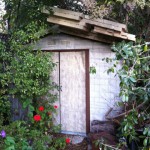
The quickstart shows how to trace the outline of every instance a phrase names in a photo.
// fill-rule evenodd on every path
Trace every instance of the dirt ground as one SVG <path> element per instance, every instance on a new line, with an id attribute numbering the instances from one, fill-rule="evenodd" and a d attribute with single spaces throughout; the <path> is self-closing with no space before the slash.
<path id="1" fill-rule="evenodd" d="M 77 144 L 68 144 L 65 149 L 66 150 L 87 150 L 88 146 L 87 141 L 84 139 L 81 143 Z"/>
<path id="2" fill-rule="evenodd" d="M 68 144 L 67 144 L 65 149 L 63 150 L 87 150 L 88 148 L 88 143 L 85 137 L 78 136 L 74 135 L 58 134 L 53 135 L 56 137 L 65 137 L 66 139 L 66 137 L 71 139 L 71 142 Z"/>

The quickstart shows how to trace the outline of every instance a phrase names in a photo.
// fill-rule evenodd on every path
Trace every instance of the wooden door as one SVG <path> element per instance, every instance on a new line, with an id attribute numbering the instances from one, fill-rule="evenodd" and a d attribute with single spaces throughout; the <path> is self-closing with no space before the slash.
<path id="1" fill-rule="evenodd" d="M 60 92 L 59 93 L 59 100 L 57 103 L 59 106 L 59 110 L 58 114 L 56 118 L 57 122 L 61 124 L 61 128 L 62 132 L 69 133 L 86 133 L 86 103 L 85 74 L 85 53 L 84 51 L 78 52 L 80 51 L 76 52 L 63 52 L 55 53 L 54 58 L 55 62 L 59 62 L 59 66 L 56 70 L 54 74 L 55 75 L 54 79 L 58 84 L 58 77 L 59 79 L 59 84 L 61 88 Z M 59 73 L 59 77 L 57 76 Z"/>

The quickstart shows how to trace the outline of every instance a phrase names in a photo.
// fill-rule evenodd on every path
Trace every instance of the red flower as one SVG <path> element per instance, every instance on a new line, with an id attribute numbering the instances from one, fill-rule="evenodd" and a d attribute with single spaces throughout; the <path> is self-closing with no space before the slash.
<path id="1" fill-rule="evenodd" d="M 56 105 L 54 105 L 54 108 L 57 109 L 59 107 Z"/>
<path id="2" fill-rule="evenodd" d="M 38 109 L 40 110 L 38 111 L 44 111 L 44 107 L 42 106 L 41 105 Z"/>
<path id="3" fill-rule="evenodd" d="M 34 118 L 34 120 L 38 122 L 39 121 L 41 120 L 41 116 L 39 115 L 35 115 Z"/>
<path id="4" fill-rule="evenodd" d="M 66 138 L 66 144 L 69 144 L 71 140 L 69 139 L 71 138 Z"/>

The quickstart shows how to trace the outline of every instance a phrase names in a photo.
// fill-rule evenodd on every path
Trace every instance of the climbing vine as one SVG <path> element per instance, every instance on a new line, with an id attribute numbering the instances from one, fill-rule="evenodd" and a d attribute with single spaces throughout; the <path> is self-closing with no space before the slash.
<path id="1" fill-rule="evenodd" d="M 55 68 L 56 64 L 52 61 L 52 54 L 43 52 L 39 49 L 35 48 L 35 45 L 38 40 L 47 33 L 48 29 L 46 19 L 46 15 L 42 13 L 43 5 L 52 6 L 53 2 L 45 0 L 46 1 L 19 1 L 21 0 L 14 1 L 4 0 L 5 4 L 6 12 L 2 18 L 0 22 L 1 33 L 0 36 L 0 118 L 1 116 L 0 125 L 0 149 L 8 150 L 29 149 L 27 150 L 38 149 L 62 149 L 66 146 L 65 138 L 56 138 L 51 134 L 60 131 L 60 125 L 56 126 L 53 123 L 54 117 L 54 113 L 57 113 L 58 106 L 55 106 L 54 103 L 57 99 L 57 95 L 55 92 L 58 88 L 56 84 L 53 83 L 52 77 L 52 73 Z"/>

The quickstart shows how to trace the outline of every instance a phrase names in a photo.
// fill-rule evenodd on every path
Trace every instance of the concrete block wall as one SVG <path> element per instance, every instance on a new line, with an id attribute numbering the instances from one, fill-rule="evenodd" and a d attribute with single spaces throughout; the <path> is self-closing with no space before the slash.
<path id="1" fill-rule="evenodd" d="M 40 40 L 37 44 L 35 50 L 37 47 L 46 50 L 54 50 L 81 49 L 89 49 L 90 51 L 90 66 L 94 66 L 96 69 L 96 74 L 90 74 L 90 117 L 91 121 L 94 120 L 105 120 L 105 115 L 109 108 L 114 106 L 115 101 L 118 100 L 119 90 L 119 79 L 113 74 L 108 75 L 106 71 L 111 64 L 109 64 L 104 61 L 102 61 L 103 58 L 108 57 L 113 57 L 114 53 L 110 51 L 110 45 L 105 44 L 100 42 L 96 42 L 91 40 L 88 40 L 69 35 L 62 34 L 58 34 L 56 35 L 50 35 Z"/>
<path id="2" fill-rule="evenodd" d="M 107 57 L 111 58 L 114 57 L 114 53 L 110 51 L 110 46 L 103 44 L 97 43 L 93 43 L 92 49 L 90 51 L 90 66 L 94 66 L 96 69 L 96 74 L 90 74 L 90 95 L 91 121 L 94 120 L 105 120 L 105 115 L 107 111 L 108 111 L 110 107 L 114 107 L 114 103 L 119 100 L 119 96 L 118 98 L 119 92 L 119 78 L 114 76 L 116 75 L 114 74 L 107 74 L 107 69 L 113 64 L 109 64 L 102 60 L 102 59 Z"/>

